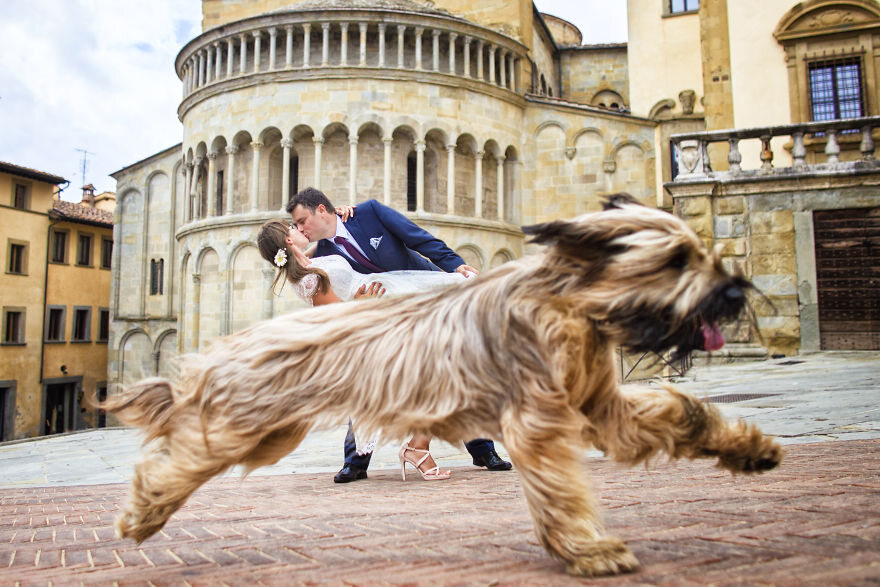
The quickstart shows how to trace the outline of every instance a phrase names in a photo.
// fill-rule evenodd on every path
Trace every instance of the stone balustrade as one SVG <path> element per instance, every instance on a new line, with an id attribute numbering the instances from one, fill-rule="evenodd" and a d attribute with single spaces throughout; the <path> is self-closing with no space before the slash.
<path id="1" fill-rule="evenodd" d="M 768 127 L 677 134 L 670 137 L 678 166 L 678 175 L 673 179 L 676 183 L 740 177 L 747 178 L 827 171 L 836 172 L 863 167 L 875 168 L 880 166 L 874 155 L 875 149 L 873 130 L 880 126 L 880 116 L 784 125 Z M 760 139 L 760 167 L 755 169 L 743 169 L 740 141 Z M 792 162 L 790 166 L 774 166 L 773 162 L 775 158 L 772 141 L 775 137 L 790 137 L 790 145 L 785 145 L 786 149 L 790 148 Z M 727 162 L 729 166 L 728 171 L 716 171 L 712 169 L 709 146 L 714 143 L 728 143 Z M 841 137 L 852 142 L 857 134 L 860 138 L 858 149 L 861 157 L 857 160 L 841 160 Z M 825 146 L 815 159 L 820 159 L 824 153 L 824 161 L 808 162 L 808 147 L 816 144 Z"/>
<path id="2" fill-rule="evenodd" d="M 362 69 L 365 77 L 389 74 L 396 76 L 435 74 L 469 79 L 486 86 L 517 93 L 524 92 L 518 71 L 520 60 L 526 59 L 526 47 L 515 40 L 489 29 L 447 16 L 378 9 L 374 10 L 316 11 L 292 11 L 246 19 L 207 31 L 187 44 L 177 56 L 176 70 L 183 83 L 184 107 L 190 98 L 209 88 L 250 81 L 258 84 L 268 73 L 271 80 L 320 77 L 340 68 Z"/>

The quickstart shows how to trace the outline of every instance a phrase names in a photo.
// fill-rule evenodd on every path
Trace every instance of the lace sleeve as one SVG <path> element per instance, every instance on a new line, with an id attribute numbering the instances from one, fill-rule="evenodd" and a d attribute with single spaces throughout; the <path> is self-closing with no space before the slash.
<path id="1" fill-rule="evenodd" d="M 308 274 L 300 280 L 301 281 L 293 286 L 296 294 L 311 305 L 313 305 L 313 296 L 317 293 L 319 284 L 319 279 L 318 275 L 312 274 Z"/>

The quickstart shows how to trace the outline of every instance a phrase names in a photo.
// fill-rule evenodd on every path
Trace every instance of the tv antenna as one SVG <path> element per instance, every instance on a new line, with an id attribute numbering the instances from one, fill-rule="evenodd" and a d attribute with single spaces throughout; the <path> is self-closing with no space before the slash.
<path id="1" fill-rule="evenodd" d="M 83 154 L 82 163 L 82 186 L 86 185 L 85 181 L 85 177 L 87 162 L 87 157 L 89 154 L 94 155 L 96 154 L 85 149 L 77 148 L 75 150 Z"/>

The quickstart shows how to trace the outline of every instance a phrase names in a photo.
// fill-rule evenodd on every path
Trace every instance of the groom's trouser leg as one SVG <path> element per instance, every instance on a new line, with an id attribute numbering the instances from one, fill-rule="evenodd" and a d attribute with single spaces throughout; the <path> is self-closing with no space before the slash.
<path id="1" fill-rule="evenodd" d="M 465 443 L 465 447 L 472 457 L 476 458 L 481 457 L 488 456 L 490 452 L 495 451 L 494 443 L 492 440 L 479 438 Z"/>
<path id="2" fill-rule="evenodd" d="M 371 452 L 360 456 L 357 452 L 356 442 L 351 420 L 349 420 L 347 432 L 344 443 L 344 463 L 353 467 L 365 470 L 368 468 L 371 457 Z"/>

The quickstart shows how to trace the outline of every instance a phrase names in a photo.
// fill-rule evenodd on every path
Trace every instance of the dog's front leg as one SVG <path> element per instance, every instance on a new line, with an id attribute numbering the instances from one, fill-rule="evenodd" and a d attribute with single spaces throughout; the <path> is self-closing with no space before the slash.
<path id="1" fill-rule="evenodd" d="M 606 536 L 581 463 L 574 449 L 580 446 L 574 414 L 564 405 L 552 411 L 545 406 L 532 411 L 520 408 L 507 412 L 501 422 L 505 446 L 521 478 L 524 492 L 535 523 L 536 533 L 541 543 L 551 554 L 565 561 L 567 572 L 577 575 L 594 576 L 613 574 L 635 570 L 639 565 L 635 557 L 619 539 Z"/>

